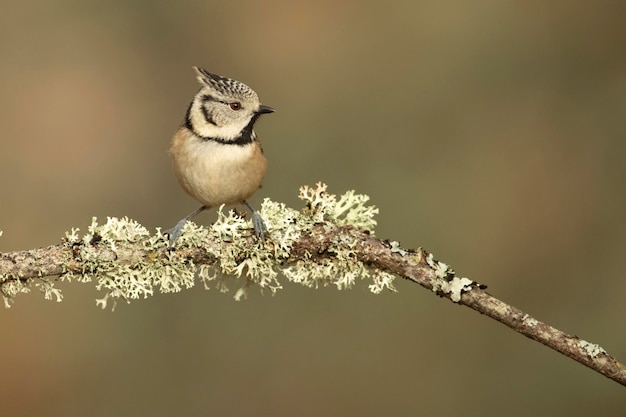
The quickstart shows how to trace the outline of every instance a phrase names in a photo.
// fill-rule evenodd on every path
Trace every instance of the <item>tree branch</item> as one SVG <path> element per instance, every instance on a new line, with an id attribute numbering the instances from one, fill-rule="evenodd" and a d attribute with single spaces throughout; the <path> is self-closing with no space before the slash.
<path id="1" fill-rule="evenodd" d="M 79 238 L 77 228 L 68 233 L 61 244 L 25 251 L 0 254 L 0 290 L 7 306 L 17 294 L 29 291 L 32 286 L 40 287 L 47 298 L 63 299 L 61 293 L 54 285 L 56 280 L 95 281 L 97 289 L 105 291 L 105 296 L 97 302 L 105 308 L 108 301 L 129 300 L 151 296 L 157 289 L 163 292 L 173 292 L 193 286 L 197 276 L 206 286 L 213 285 L 225 292 L 229 276 L 246 277 L 246 284 L 234 294 L 237 299 L 243 298 L 252 284 L 274 292 L 280 289 L 279 272 L 290 281 L 312 287 L 335 285 L 340 289 L 352 287 L 358 277 L 371 279 L 370 290 L 377 293 L 385 289 L 394 291 L 393 278 L 398 276 L 414 282 L 444 298 L 471 308 L 502 323 L 517 332 L 543 344 L 621 384 L 626 386 L 626 367 L 597 345 L 567 334 L 494 297 L 485 291 L 485 287 L 469 279 L 458 277 L 448 265 L 438 261 L 424 249 L 413 250 L 401 248 L 399 244 L 374 237 L 371 232 L 377 210 L 364 204 L 368 198 L 349 192 L 337 200 L 334 195 L 326 194 L 326 185 L 318 184 L 316 189 L 302 187 L 300 196 L 306 203 L 306 208 L 299 212 L 268 200 L 264 202 L 261 212 L 268 226 L 269 238 L 265 243 L 257 243 L 246 220 L 231 212 L 226 214 L 220 209 L 217 222 L 208 229 L 189 223 L 175 249 L 168 247 L 166 238 L 159 230 L 153 235 L 137 223 L 126 219 L 108 219 L 106 224 L 100 225 L 94 220 L 85 236 Z"/>

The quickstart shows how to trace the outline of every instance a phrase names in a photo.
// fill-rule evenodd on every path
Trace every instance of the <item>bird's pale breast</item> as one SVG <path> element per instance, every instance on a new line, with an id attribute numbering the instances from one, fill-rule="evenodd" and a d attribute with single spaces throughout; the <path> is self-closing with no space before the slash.
<path id="1" fill-rule="evenodd" d="M 207 141 L 197 138 L 185 128 L 181 128 L 174 137 L 170 151 L 172 157 L 174 172 L 180 184 L 186 192 L 208 208 L 218 206 L 222 204 L 230 205 L 240 203 L 247 199 L 260 187 L 266 171 L 267 162 L 257 141 L 244 145 L 225 144 L 212 141 Z"/>

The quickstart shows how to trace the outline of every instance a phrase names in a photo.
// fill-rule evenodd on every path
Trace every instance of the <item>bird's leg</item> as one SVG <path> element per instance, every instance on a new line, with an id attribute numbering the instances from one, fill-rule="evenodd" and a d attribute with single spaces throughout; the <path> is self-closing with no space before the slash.
<path id="1" fill-rule="evenodd" d="M 207 208 L 204 206 L 202 206 L 197 209 L 182 219 L 172 228 L 163 232 L 169 235 L 169 246 L 172 248 L 179 237 L 184 226 L 189 221 L 201 212 Z"/>
<path id="2" fill-rule="evenodd" d="M 263 220 L 259 213 L 255 210 L 252 207 L 248 202 L 244 200 L 243 202 L 248 208 L 252 214 L 252 221 L 256 237 L 262 241 L 266 240 L 265 239 L 265 233 L 267 229 Z"/>

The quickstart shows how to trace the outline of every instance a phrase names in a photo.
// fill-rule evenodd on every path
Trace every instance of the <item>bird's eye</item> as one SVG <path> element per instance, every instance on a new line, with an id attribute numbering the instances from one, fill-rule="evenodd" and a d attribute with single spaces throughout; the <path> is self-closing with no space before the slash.
<path id="1" fill-rule="evenodd" d="M 229 104 L 229 105 L 232 110 L 237 111 L 241 109 L 241 104 L 238 102 L 233 102 Z"/>

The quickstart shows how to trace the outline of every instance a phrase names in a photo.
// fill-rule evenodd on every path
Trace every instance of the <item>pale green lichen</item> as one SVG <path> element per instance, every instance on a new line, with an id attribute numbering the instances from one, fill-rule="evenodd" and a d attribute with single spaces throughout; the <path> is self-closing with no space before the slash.
<path id="1" fill-rule="evenodd" d="M 442 279 L 444 280 L 451 276 L 454 276 L 454 271 L 446 264 L 442 262 L 435 260 L 433 254 L 429 253 L 426 259 L 427 264 L 434 270 L 435 274 L 438 279 Z"/>
<path id="2" fill-rule="evenodd" d="M 134 253 L 136 242 L 143 242 L 143 246 L 151 253 L 165 246 L 167 241 L 158 229 L 153 237 L 145 228 L 135 221 L 127 218 L 118 219 L 109 217 L 101 226 L 94 217 L 87 233 L 82 238 L 78 236 L 78 229 L 73 229 L 65 235 L 70 246 L 76 245 L 78 258 L 82 261 L 83 267 L 82 273 L 66 272 L 60 279 L 67 280 L 76 279 L 81 282 L 95 281 L 96 289 L 106 291 L 104 298 L 96 300 L 97 304 L 105 309 L 109 300 L 113 300 L 113 308 L 118 299 L 130 300 L 148 297 L 154 295 L 156 289 L 163 293 L 177 292 L 194 285 L 195 277 L 195 268 L 190 262 L 172 261 L 176 254 L 169 251 L 165 260 L 155 256 L 146 261 L 138 257 L 132 266 L 117 262 L 118 256 L 123 252 Z M 106 248 L 110 250 L 115 256 L 102 250 Z"/>
<path id="3" fill-rule="evenodd" d="M 372 277 L 375 283 L 370 286 L 371 291 L 377 293 L 386 288 L 393 290 L 393 275 L 377 271 L 371 273 L 369 268 L 356 261 L 351 250 L 334 253 L 334 259 L 315 262 L 305 259 L 285 267 L 280 264 L 289 258 L 292 245 L 303 233 L 307 233 L 318 223 L 330 221 L 338 225 L 351 225 L 369 230 L 376 224 L 373 217 L 378 211 L 375 207 L 364 205 L 369 197 L 357 194 L 353 191 L 349 191 L 337 201 L 335 196 L 326 192 L 326 185 L 318 183 L 316 188 L 304 187 L 300 188 L 300 198 L 306 202 L 306 208 L 301 212 L 288 208 L 282 203 L 271 202 L 268 198 L 263 202 L 260 212 L 267 226 L 268 242 L 251 246 L 247 240 L 240 238 L 243 231 L 249 234 L 250 224 L 231 212 L 225 214 L 220 208 L 217 221 L 210 229 L 213 236 L 229 242 L 217 256 L 219 260 L 219 274 L 210 269 L 200 277 L 206 287 L 209 281 L 218 279 L 222 274 L 246 278 L 245 282 L 234 295 L 237 300 L 246 298 L 248 289 L 253 284 L 274 293 L 283 287 L 279 279 L 279 271 L 290 281 L 310 287 L 316 287 L 334 284 L 338 289 L 351 288 L 358 277 L 364 278 Z M 221 291 L 226 291 L 226 283 L 222 281 L 219 287 Z M 338 242 L 348 247 L 350 242 Z"/>
<path id="4" fill-rule="evenodd" d="M 300 260 L 282 269 L 283 273 L 290 281 L 314 288 L 322 286 L 334 285 L 339 289 L 348 289 L 355 285 L 357 279 L 372 279 L 373 283 L 368 288 L 374 293 L 380 293 L 385 289 L 396 291 L 393 285 L 394 275 L 367 266 L 358 260 L 354 249 L 359 242 L 349 241 L 350 237 L 341 234 L 339 240 L 328 250 L 334 257 L 320 260 L 309 258 Z M 304 219 L 306 223 L 303 228 L 310 228 L 316 223 L 328 220 L 340 226 L 349 225 L 371 231 L 376 224 L 373 216 L 378 213 L 378 209 L 373 206 L 366 206 L 365 203 L 369 200 L 368 196 L 357 194 L 353 191 L 348 191 L 337 201 L 335 196 L 326 192 L 326 185 L 318 183 L 316 188 L 304 187 L 300 188 L 300 198 L 307 203 Z"/>
<path id="5" fill-rule="evenodd" d="M 606 350 L 604 349 L 600 346 L 596 344 L 580 339 L 578 342 L 578 346 L 584 350 L 587 355 L 591 358 L 595 358 L 601 354 L 607 354 Z"/>
<path id="6" fill-rule="evenodd" d="M 44 278 L 33 278 L 24 280 L 16 279 L 12 279 L 4 281 L 0 275 L 0 293 L 2 296 L 5 308 L 10 308 L 12 304 L 14 297 L 19 294 L 25 294 L 31 292 L 31 286 L 33 286 L 41 291 L 45 300 L 54 300 L 58 302 L 62 302 L 63 296 L 61 290 L 55 287 L 53 282 Z"/>
<path id="7" fill-rule="evenodd" d="M 304 186 L 300 188 L 299 198 L 307 203 L 307 208 L 305 212 L 310 215 L 314 223 L 318 223 L 330 219 L 340 226 L 349 225 L 366 230 L 372 230 L 377 225 L 374 216 L 380 211 L 374 206 L 366 206 L 365 203 L 370 200 L 368 195 L 356 194 L 354 190 L 349 190 L 337 200 L 336 195 L 326 193 L 327 188 L 326 184 L 321 183 L 317 183 L 315 188 Z"/>
<path id="8" fill-rule="evenodd" d="M 2 295 L 5 308 L 10 308 L 13 301 L 13 298 L 19 294 L 25 294 L 29 293 L 31 289 L 29 285 L 30 281 L 24 281 L 17 279 L 13 279 L 5 280 L 5 278 L 0 275 L 0 280 L 2 280 L 2 284 L 0 284 L 0 292 Z"/>
<path id="9" fill-rule="evenodd" d="M 327 249 L 329 257 L 315 260 L 306 256 L 297 262 L 288 263 L 293 245 L 303 234 L 311 233 L 316 225 L 323 223 L 328 231 L 336 227 L 348 225 L 371 232 L 376 224 L 374 217 L 378 212 L 377 208 L 366 204 L 370 197 L 349 191 L 337 199 L 335 195 L 327 193 L 325 184 L 318 183 L 315 187 L 301 187 L 299 197 L 307 204 L 300 212 L 268 199 L 261 204 L 260 214 L 267 225 L 266 242 L 254 240 L 250 221 L 232 211 L 219 207 L 217 220 L 211 227 L 202 227 L 190 221 L 185 225 L 174 249 L 166 250 L 169 241 L 159 228 L 152 236 L 143 226 L 127 218 L 108 218 L 103 225 L 94 218 L 85 235 L 81 236 L 75 227 L 64 236 L 74 258 L 80 261 L 84 269 L 78 273 L 66 269 L 60 280 L 69 281 L 94 282 L 97 289 L 106 294 L 95 302 L 104 308 L 121 300 L 129 301 L 151 296 L 158 292 L 169 293 L 192 287 L 197 276 L 206 288 L 216 288 L 222 292 L 228 291 L 227 283 L 235 277 L 243 279 L 234 295 L 237 300 L 244 299 L 252 285 L 273 294 L 283 287 L 279 279 L 282 274 L 290 281 L 314 288 L 331 285 L 339 289 L 352 288 L 359 279 L 371 279 L 370 291 L 377 294 L 385 290 L 394 291 L 394 275 L 368 266 L 357 260 L 356 249 L 359 242 L 350 240 L 349 234 L 338 234 L 338 240 Z M 184 248 L 204 247 L 214 259 L 216 263 L 197 265 L 183 254 Z M 1 287 L 5 302 L 20 292 L 28 292 L 28 287 L 17 280 Z M 62 294 L 48 282 L 43 280 L 38 284 L 46 297 L 61 300 Z M 137 243 L 141 243 L 144 252 L 137 254 Z M 397 252 L 403 251 L 397 244 L 391 248 Z M 117 262 L 122 257 L 126 262 Z"/>
<path id="10" fill-rule="evenodd" d="M 391 247 L 390 248 L 391 252 L 397 253 L 401 255 L 402 256 L 406 256 L 410 252 L 401 248 L 399 242 L 395 241 L 391 241 L 390 244 Z"/>
<path id="11" fill-rule="evenodd" d="M 397 292 L 396 288 L 394 287 L 393 282 L 395 280 L 396 276 L 387 272 L 377 269 L 373 269 L 372 279 L 373 283 L 368 286 L 369 290 L 375 294 L 379 294 L 386 289 L 393 292 Z"/>
<path id="12" fill-rule="evenodd" d="M 436 278 L 433 283 L 432 291 L 438 293 L 449 294 L 451 301 L 458 303 L 461 299 L 462 293 L 470 291 L 475 283 L 470 279 L 463 277 L 457 277 L 453 269 L 448 265 L 442 262 L 435 260 L 433 254 L 428 254 L 426 261 L 429 266 L 434 270 Z"/>
<path id="13" fill-rule="evenodd" d="M 40 288 L 44 295 L 44 299 L 51 300 L 55 299 L 57 302 L 61 302 L 63 298 L 61 291 L 57 288 L 54 287 L 53 283 L 45 279 L 43 279 L 35 283 L 35 286 Z"/>
<path id="14" fill-rule="evenodd" d="M 356 194 L 354 190 L 350 190 L 343 194 L 333 207 L 331 215 L 339 225 L 350 225 L 360 229 L 373 230 L 377 223 L 373 218 L 379 211 L 377 207 L 365 205 L 371 197 L 364 195 Z"/>
<path id="15" fill-rule="evenodd" d="M 458 277 L 454 277 L 449 281 L 441 280 L 437 280 L 436 283 L 433 287 L 433 291 L 440 292 L 451 295 L 450 296 L 451 301 L 458 303 L 461 299 L 462 293 L 466 292 L 472 289 L 473 281 L 469 279 L 464 277 L 460 278 Z"/>

